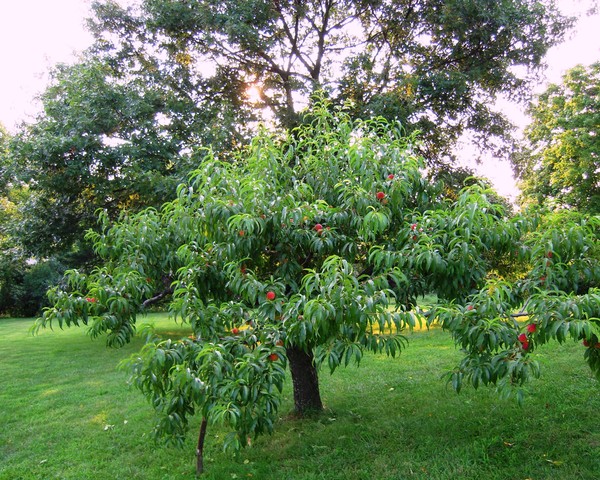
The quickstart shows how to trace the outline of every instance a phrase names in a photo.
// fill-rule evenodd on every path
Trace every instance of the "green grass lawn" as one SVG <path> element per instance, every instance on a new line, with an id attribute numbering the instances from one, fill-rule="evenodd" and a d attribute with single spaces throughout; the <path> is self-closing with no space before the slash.
<path id="1" fill-rule="evenodd" d="M 332 376 L 326 371 L 321 374 L 322 393 L 327 412 L 313 420 L 297 420 L 286 416 L 293 406 L 289 385 L 274 436 L 260 438 L 249 448 L 234 457 L 221 452 L 218 437 L 225 433 L 212 427 L 207 438 L 205 479 L 377 479 L 597 479 L 600 474 L 600 388 L 582 360 L 583 346 L 573 343 L 540 347 L 535 354 L 542 366 L 542 379 L 530 383 L 530 394 L 522 408 L 513 401 L 501 401 L 490 388 L 477 391 L 468 388 L 458 396 L 439 378 L 461 358 L 447 333 L 436 329 L 409 334 L 410 346 L 398 359 L 367 355 L 359 368 L 341 369 Z M 115 369 L 119 362 L 142 346 L 139 340 L 121 350 L 107 349 L 101 340 L 91 341 L 82 328 L 41 332 L 37 337 L 27 334 L 32 320 L 0 319 L 0 479 L 194 479 L 194 442 L 199 419 L 195 419 L 189 440 L 184 450 L 155 445 L 149 437 L 154 412 L 138 391 L 126 387 L 126 373 Z M 158 314 L 148 318 L 163 332 L 179 335 L 187 330 Z"/>

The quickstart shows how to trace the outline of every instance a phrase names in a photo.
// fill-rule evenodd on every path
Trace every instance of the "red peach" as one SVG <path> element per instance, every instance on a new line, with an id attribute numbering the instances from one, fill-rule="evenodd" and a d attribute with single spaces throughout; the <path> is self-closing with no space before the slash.
<path id="1" fill-rule="evenodd" d="M 271 291 L 268 291 L 266 294 L 266 298 L 271 301 L 275 299 L 276 297 L 276 296 L 275 292 Z"/>

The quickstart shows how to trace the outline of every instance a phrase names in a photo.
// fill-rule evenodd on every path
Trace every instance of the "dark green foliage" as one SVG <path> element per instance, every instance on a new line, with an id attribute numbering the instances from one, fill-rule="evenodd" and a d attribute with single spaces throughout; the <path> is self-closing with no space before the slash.
<path id="1" fill-rule="evenodd" d="M 16 236 L 16 231 L 21 227 L 23 220 L 22 214 L 18 207 L 30 196 L 30 192 L 26 187 L 16 186 L 2 177 L 0 189 L 0 315 L 23 316 L 32 316 L 40 314 L 43 307 L 48 305 L 46 291 L 58 282 L 66 268 L 62 259 L 51 257 L 37 260 L 28 255 L 23 249 Z M 2 161 L 7 159 L 1 155 L 8 151 L 2 149 L 2 138 L 0 138 L 0 166 L 7 167 Z M 1 174 L 6 174 L 6 169 L 2 168 Z M 7 144 L 10 137 L 6 135 Z"/>
<path id="2" fill-rule="evenodd" d="M 11 157 L 12 182 L 27 182 L 32 193 L 18 205 L 22 219 L 15 232 L 15 236 L 27 251 L 37 255 L 44 255 L 68 251 L 74 243 L 82 240 L 82 232 L 96 225 L 96 210 L 101 209 L 114 219 L 123 210 L 135 210 L 152 205 L 160 205 L 166 196 L 174 194 L 175 187 L 189 169 L 188 160 L 180 155 L 184 143 L 175 136 L 166 136 L 160 122 L 160 113 L 169 109 L 160 93 L 150 86 L 143 91 L 138 90 L 135 84 L 127 84 L 116 78 L 110 68 L 93 59 L 70 67 L 60 66 L 54 71 L 54 84 L 42 95 L 45 111 L 35 124 L 24 127 L 12 140 Z"/>
<path id="3" fill-rule="evenodd" d="M 43 308 L 49 305 L 46 294 L 48 289 L 59 283 L 66 268 L 56 258 L 29 265 L 24 258 L 17 256 L 12 256 L 15 252 L 5 252 L 0 258 L 0 314 L 14 316 L 30 317 L 40 314 Z"/>
<path id="4" fill-rule="evenodd" d="M 151 76 L 157 71 L 166 71 L 178 84 L 180 94 L 198 97 L 205 92 L 228 99 L 227 105 L 248 104 L 244 89 L 253 84 L 261 90 L 260 100 L 253 107 L 268 108 L 280 124 L 289 129 L 300 121 L 298 105 L 318 89 L 327 89 L 337 103 L 352 102 L 354 114 L 363 118 L 381 115 L 391 120 L 400 120 L 408 132 L 421 130 L 428 161 L 438 163 L 442 155 L 448 154 L 459 135 L 469 129 L 481 145 L 492 149 L 498 137 L 506 141 L 511 130 L 508 120 L 490 108 L 496 94 L 506 93 L 517 99 L 526 93 L 527 79 L 517 75 L 512 67 L 521 66 L 533 71 L 539 67 L 548 48 L 561 41 L 572 21 L 560 16 L 554 1 L 510 0 L 396 1 L 392 2 L 340 0 L 321 2 L 211 0 L 195 2 L 156 0 L 141 0 L 139 9 L 121 9 L 113 2 L 97 2 L 92 26 L 99 39 L 98 45 L 112 61 L 138 74 Z"/>

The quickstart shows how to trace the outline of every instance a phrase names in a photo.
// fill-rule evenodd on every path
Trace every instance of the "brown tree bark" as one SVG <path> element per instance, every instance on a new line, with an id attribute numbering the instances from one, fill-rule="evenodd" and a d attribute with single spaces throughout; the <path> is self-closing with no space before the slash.
<path id="1" fill-rule="evenodd" d="M 314 358 L 311 350 L 306 351 L 296 347 L 288 347 L 286 351 L 292 377 L 295 409 L 296 413 L 303 416 L 309 413 L 321 411 L 323 407 L 320 395 L 317 370 L 314 362 Z"/>
<path id="2" fill-rule="evenodd" d="M 196 453 L 197 454 L 196 465 L 196 475 L 202 474 L 204 469 L 203 464 L 203 451 L 206 432 L 207 424 L 207 419 L 203 416 L 200 428 Z"/>

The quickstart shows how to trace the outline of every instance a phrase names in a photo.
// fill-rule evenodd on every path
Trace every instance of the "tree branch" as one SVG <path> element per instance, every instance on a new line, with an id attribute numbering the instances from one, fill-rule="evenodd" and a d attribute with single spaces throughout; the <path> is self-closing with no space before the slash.
<path id="1" fill-rule="evenodd" d="M 169 295 L 173 294 L 173 287 L 169 286 L 154 296 L 145 300 L 141 305 L 145 308 L 160 301 Z"/>

